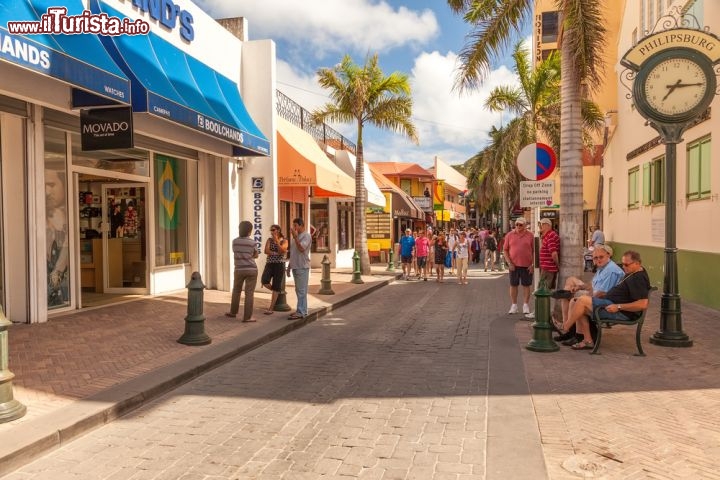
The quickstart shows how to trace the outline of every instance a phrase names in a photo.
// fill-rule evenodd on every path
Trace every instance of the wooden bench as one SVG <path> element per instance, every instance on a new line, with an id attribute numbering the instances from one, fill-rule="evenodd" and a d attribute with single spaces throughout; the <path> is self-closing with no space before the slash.
<path id="1" fill-rule="evenodd" d="M 597 307 L 593 313 L 593 321 L 597 326 L 597 337 L 591 354 L 599 354 L 598 351 L 601 343 L 603 326 L 609 328 L 613 325 L 619 325 L 636 326 L 636 342 L 638 353 L 634 356 L 645 356 L 641 343 L 641 332 L 645 317 L 648 309 L 643 310 L 638 318 L 634 320 L 613 320 L 605 318 L 600 318 L 599 313 L 605 307 Z M 657 287 L 652 286 L 648 294 L 648 301 L 653 291 L 657 290 Z"/>

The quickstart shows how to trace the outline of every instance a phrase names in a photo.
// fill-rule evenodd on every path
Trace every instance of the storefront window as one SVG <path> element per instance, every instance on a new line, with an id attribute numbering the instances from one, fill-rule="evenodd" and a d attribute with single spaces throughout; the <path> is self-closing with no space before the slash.
<path id="1" fill-rule="evenodd" d="M 354 220 L 353 222 L 354 214 L 354 204 L 351 202 L 342 202 L 338 204 L 338 241 L 340 250 L 345 250 L 354 248 Z"/>
<path id="2" fill-rule="evenodd" d="M 321 199 L 312 201 L 317 203 L 312 203 L 310 213 L 311 214 L 310 223 L 315 230 L 311 229 L 312 237 L 312 247 L 311 252 L 330 252 L 329 243 L 329 220 L 328 199 Z"/>
<path id="3" fill-rule="evenodd" d="M 100 169 L 122 173 L 137 175 L 149 177 L 149 152 L 145 150 L 137 149 L 105 150 L 99 151 L 82 151 L 80 135 L 76 133 L 72 134 L 73 155 L 72 159 L 73 165 L 78 166 Z"/>
<path id="4" fill-rule="evenodd" d="M 70 306 L 69 234 L 68 227 L 67 177 L 66 164 L 66 136 L 65 132 L 45 127 L 45 178 L 46 242 L 47 288 L 47 305 L 49 310 Z"/>
<path id="5" fill-rule="evenodd" d="M 187 162 L 161 154 L 155 154 L 155 203 L 157 211 L 156 234 L 156 266 L 190 263 L 187 252 L 188 240 L 187 215 Z"/>

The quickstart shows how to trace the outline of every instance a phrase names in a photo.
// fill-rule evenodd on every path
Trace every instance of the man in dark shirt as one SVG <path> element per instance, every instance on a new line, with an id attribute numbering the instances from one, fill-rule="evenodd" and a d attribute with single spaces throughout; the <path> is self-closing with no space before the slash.
<path id="1" fill-rule="evenodd" d="M 580 350 L 593 348 L 593 344 L 590 329 L 589 319 L 595 309 L 603 306 L 599 317 L 611 320 L 633 320 L 639 317 L 648 306 L 648 297 L 651 286 L 647 272 L 642 266 L 639 253 L 632 251 L 626 251 L 622 257 L 622 267 L 625 272 L 623 279 L 615 286 L 611 288 L 603 298 L 595 297 L 582 297 L 578 298 L 572 310 L 571 314 L 577 325 L 577 332 L 583 335 L 584 340 L 572 346 L 573 349 Z"/>

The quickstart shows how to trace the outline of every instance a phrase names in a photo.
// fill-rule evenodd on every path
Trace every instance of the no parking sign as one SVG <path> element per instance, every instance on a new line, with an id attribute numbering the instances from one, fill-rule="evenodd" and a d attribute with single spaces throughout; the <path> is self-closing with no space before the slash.
<path id="1" fill-rule="evenodd" d="M 534 143 L 526 146 L 519 152 L 517 160 L 517 167 L 521 175 L 530 180 L 542 180 L 548 178 L 553 172 L 557 164 L 557 158 L 553 149 L 548 145 L 541 143 Z"/>

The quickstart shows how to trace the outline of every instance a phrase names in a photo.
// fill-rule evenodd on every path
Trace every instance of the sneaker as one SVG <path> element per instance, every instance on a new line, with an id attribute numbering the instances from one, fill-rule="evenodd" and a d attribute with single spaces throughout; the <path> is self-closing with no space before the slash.
<path id="1" fill-rule="evenodd" d="M 553 336 L 553 340 L 559 342 L 563 342 L 568 340 L 574 337 L 575 334 L 572 332 L 567 332 L 565 333 Z"/>
<path id="2" fill-rule="evenodd" d="M 512 304 L 508 313 L 511 314 L 519 313 L 518 312 L 517 304 Z"/>
<path id="3" fill-rule="evenodd" d="M 533 313 L 528 313 L 523 316 L 528 319 L 533 319 L 535 318 L 535 314 Z"/>
<path id="4" fill-rule="evenodd" d="M 530 313 L 530 309 L 528 304 L 526 303 L 524 304 L 523 305 L 523 312 L 524 314 L 528 314 Z"/>

